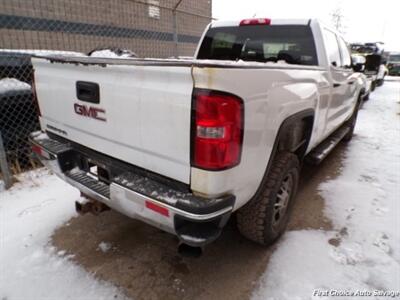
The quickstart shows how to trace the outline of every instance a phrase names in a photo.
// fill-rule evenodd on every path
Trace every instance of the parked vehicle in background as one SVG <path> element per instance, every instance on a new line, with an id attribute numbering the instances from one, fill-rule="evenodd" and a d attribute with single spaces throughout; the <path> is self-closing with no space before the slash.
<path id="1" fill-rule="evenodd" d="M 382 57 L 383 56 L 375 54 L 371 54 L 366 56 L 365 71 L 364 70 L 365 75 L 370 77 L 373 81 L 372 83 L 373 87 L 372 90 L 374 90 L 376 86 L 380 86 L 383 85 L 385 76 L 386 76 L 387 72 L 386 66 L 383 64 Z"/>
<path id="2" fill-rule="evenodd" d="M 178 236 L 181 250 L 194 251 L 216 239 L 232 214 L 237 211 L 237 222 L 240 232 L 250 240 L 266 245 L 273 243 L 285 231 L 298 185 L 301 165 L 305 160 L 316 164 L 322 161 L 341 140 L 350 141 L 355 127 L 358 109 L 365 91 L 361 83 L 361 75 L 353 71 L 350 52 L 344 39 L 339 33 L 316 20 L 248 19 L 239 21 L 215 21 L 207 27 L 201 39 L 194 59 L 182 60 L 117 59 L 85 57 L 32 58 L 42 131 L 31 135 L 33 151 L 62 178 L 79 189 L 91 202 L 76 204 L 78 211 L 100 212 L 107 206 Z"/>
<path id="3" fill-rule="evenodd" d="M 384 56 L 384 52 L 383 43 L 379 42 L 374 43 L 364 43 L 366 44 L 355 43 L 351 44 L 352 54 L 357 55 L 363 55 L 366 59 L 364 73 L 368 78 L 372 80 L 371 90 L 374 91 L 376 86 L 381 86 L 384 82 L 384 78 L 389 73 L 385 65 L 386 63 Z"/>
<path id="4" fill-rule="evenodd" d="M 372 76 L 368 76 L 364 74 L 366 60 L 364 56 L 360 55 L 354 55 L 353 53 L 352 58 L 352 62 L 354 71 L 360 73 L 360 83 L 363 88 L 364 93 L 363 93 L 362 97 L 363 101 L 365 101 L 369 100 L 369 98 L 371 91 L 372 84 L 373 80 L 374 80 Z"/>
<path id="5" fill-rule="evenodd" d="M 382 42 L 367 42 L 366 44 L 365 42 L 365 47 L 367 47 L 369 48 L 371 53 L 379 55 L 383 55 L 384 51 L 384 43 Z"/>
<path id="6" fill-rule="evenodd" d="M 58 56 L 62 55 L 71 56 L 83 56 L 83 53 L 70 51 L 48 50 L 19 49 L 0 49 L 0 78 L 13 78 L 30 84 L 32 77 L 32 72 L 31 59 L 30 59 L 32 55 L 49 56 Z"/>
<path id="7" fill-rule="evenodd" d="M 389 75 L 394 76 L 399 76 L 400 74 L 400 52 L 391 52 L 388 59 L 387 66 Z"/>
<path id="8" fill-rule="evenodd" d="M 37 54 L 44 55 L 62 55 L 68 54 L 68 56 L 78 55 L 80 53 L 62 51 L 21 49 L 0 49 L 0 132 L 10 168 L 13 172 L 18 173 L 34 167 L 35 163 L 30 156 L 31 153 L 28 138 L 31 132 L 40 128 L 35 101 L 32 96 L 31 85 L 33 71 L 31 63 L 31 56 Z"/>

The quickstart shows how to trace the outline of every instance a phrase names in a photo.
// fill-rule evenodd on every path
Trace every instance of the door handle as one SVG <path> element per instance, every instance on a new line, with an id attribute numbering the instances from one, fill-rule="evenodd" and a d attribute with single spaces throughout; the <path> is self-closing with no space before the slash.
<path id="1" fill-rule="evenodd" d="M 100 100 L 99 84 L 92 82 L 81 81 L 77 81 L 76 84 L 76 95 L 79 100 L 91 103 L 99 104 Z"/>
<path id="2" fill-rule="evenodd" d="M 342 85 L 339 83 L 334 83 L 333 86 L 335 88 L 339 87 Z"/>
<path id="3" fill-rule="evenodd" d="M 353 79 L 352 81 L 348 81 L 348 84 L 351 85 L 355 83 L 355 81 Z"/>

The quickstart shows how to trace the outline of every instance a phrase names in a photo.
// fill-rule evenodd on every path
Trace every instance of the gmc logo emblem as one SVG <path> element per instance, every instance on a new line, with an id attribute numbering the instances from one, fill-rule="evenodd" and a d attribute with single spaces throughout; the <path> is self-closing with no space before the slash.
<path id="1" fill-rule="evenodd" d="M 106 122 L 105 114 L 105 110 L 100 108 L 92 107 L 75 103 L 74 106 L 74 110 L 76 114 L 87 117 Z"/>

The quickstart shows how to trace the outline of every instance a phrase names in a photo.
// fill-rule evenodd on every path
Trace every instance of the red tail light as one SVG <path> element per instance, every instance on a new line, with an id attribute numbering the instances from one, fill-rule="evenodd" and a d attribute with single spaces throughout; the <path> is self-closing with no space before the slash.
<path id="1" fill-rule="evenodd" d="M 37 145 L 33 144 L 31 147 L 32 152 L 37 154 L 38 156 L 43 158 L 50 159 L 50 154 L 47 152 L 41 147 Z"/>
<path id="2" fill-rule="evenodd" d="M 256 19 L 245 19 L 240 22 L 240 26 L 257 25 L 270 25 L 271 23 L 271 19 L 263 18 L 258 18 Z"/>
<path id="3" fill-rule="evenodd" d="M 192 165 L 199 168 L 210 170 L 220 170 L 230 168 L 239 164 L 242 150 L 244 114 L 243 113 L 243 103 L 242 99 L 231 94 L 207 90 L 194 89 L 193 104 L 192 141 Z"/>

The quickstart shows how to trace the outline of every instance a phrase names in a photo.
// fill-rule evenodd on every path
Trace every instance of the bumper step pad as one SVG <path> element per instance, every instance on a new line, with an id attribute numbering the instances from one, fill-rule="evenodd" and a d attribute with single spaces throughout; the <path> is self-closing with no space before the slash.
<path id="1" fill-rule="evenodd" d="M 65 176 L 77 182 L 91 190 L 99 194 L 108 199 L 110 199 L 110 188 L 108 184 L 101 182 L 90 176 L 84 171 L 80 170 L 77 170 L 73 169 L 73 170 L 66 172 L 65 171 Z"/>
<path id="2" fill-rule="evenodd" d="M 31 136 L 31 142 L 32 142 L 39 145 L 45 149 L 52 154 L 55 155 L 71 150 L 71 146 L 67 143 L 63 143 L 47 137 L 48 138 L 40 138 L 33 136 Z"/>

